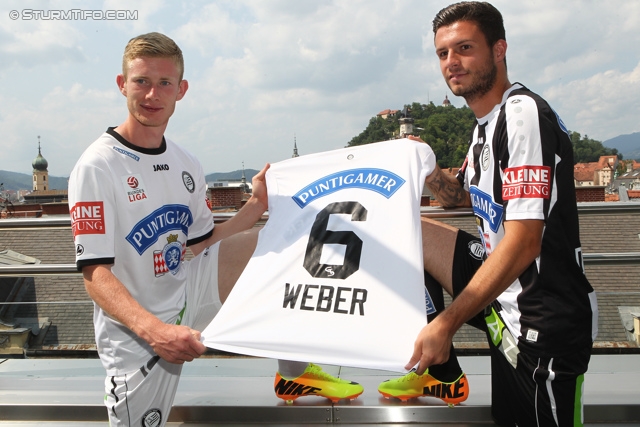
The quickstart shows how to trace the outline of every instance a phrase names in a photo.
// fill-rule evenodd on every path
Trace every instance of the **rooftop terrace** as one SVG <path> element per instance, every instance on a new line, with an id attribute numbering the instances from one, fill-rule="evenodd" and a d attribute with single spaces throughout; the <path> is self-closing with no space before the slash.
<path id="1" fill-rule="evenodd" d="M 92 306 L 73 264 L 74 258 L 69 217 L 60 216 L 28 220 L 0 220 L 0 317 L 5 325 L 0 345 L 0 426 L 107 426 L 106 411 L 102 403 L 104 373 L 96 356 L 92 322 Z M 471 394 L 468 401 L 451 410 L 436 399 L 420 398 L 404 403 L 382 399 L 377 392 L 378 382 L 398 374 L 342 367 L 324 367 L 333 374 L 361 382 L 366 392 L 355 401 L 332 404 L 323 398 L 307 397 L 287 406 L 273 395 L 273 377 L 277 364 L 272 360 L 210 352 L 204 357 L 186 365 L 169 425 L 287 425 L 338 424 L 350 426 L 379 425 L 492 425 L 489 411 L 490 375 L 484 335 L 470 327 L 464 327 L 455 337 L 463 368 L 470 378 Z M 640 425 L 640 350 L 635 340 L 631 314 L 640 308 L 640 203 L 578 204 L 586 273 L 598 294 L 600 309 L 600 332 L 585 383 L 585 425 Z M 438 208 L 425 208 L 422 213 L 476 234 L 475 222 L 468 211 L 444 211 Z M 27 335 L 23 346 L 12 353 L 6 349 L 11 333 Z M 220 215 L 215 220 L 224 221 L 228 216 Z"/>

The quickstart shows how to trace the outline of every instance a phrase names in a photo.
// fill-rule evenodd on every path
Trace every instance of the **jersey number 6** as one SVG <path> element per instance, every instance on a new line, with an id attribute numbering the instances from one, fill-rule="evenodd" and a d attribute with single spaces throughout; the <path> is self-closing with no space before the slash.
<path id="1" fill-rule="evenodd" d="M 313 277 L 322 278 L 345 279 L 358 270 L 362 249 L 362 240 L 352 231 L 332 231 L 327 229 L 330 215 L 335 214 L 351 214 L 351 221 L 366 221 L 367 211 L 359 202 L 343 202 L 331 203 L 318 213 L 311 229 L 304 260 L 304 267 Z M 343 265 L 320 264 L 323 244 L 340 244 L 346 247 Z"/>

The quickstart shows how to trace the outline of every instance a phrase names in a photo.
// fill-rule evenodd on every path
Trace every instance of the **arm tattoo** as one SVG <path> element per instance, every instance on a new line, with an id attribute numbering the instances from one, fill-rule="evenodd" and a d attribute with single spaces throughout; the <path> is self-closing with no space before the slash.
<path id="1" fill-rule="evenodd" d="M 460 207 L 470 207 L 470 200 L 467 192 L 455 178 L 451 178 L 445 175 L 438 166 L 434 171 L 427 179 L 425 183 L 430 190 L 443 207 L 447 208 Z"/>

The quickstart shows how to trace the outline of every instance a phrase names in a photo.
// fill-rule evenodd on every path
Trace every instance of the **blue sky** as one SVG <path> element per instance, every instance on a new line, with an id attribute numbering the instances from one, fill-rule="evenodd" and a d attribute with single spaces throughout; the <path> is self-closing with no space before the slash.
<path id="1" fill-rule="evenodd" d="M 159 31 L 171 36 L 183 49 L 189 87 L 165 134 L 200 157 L 205 173 L 233 171 L 243 167 L 255 169 L 291 157 L 295 135 L 300 155 L 340 148 L 364 129 L 372 116 L 387 108 L 400 109 L 406 102 L 441 103 L 446 94 L 457 108 L 465 104 L 449 92 L 441 76 L 434 51 L 431 23 L 434 14 L 452 2 L 439 0 L 303 0 L 165 1 L 160 0 L 54 1 L 4 0 L 0 5 L 0 134 L 2 138 L 0 169 L 30 174 L 39 136 L 51 176 L 67 176 L 83 150 L 109 126 L 119 125 L 126 116 L 125 99 L 116 88 L 115 77 L 121 70 L 122 50 L 129 39 L 144 32 Z M 508 46 L 507 57 L 511 82 L 521 82 L 547 99 L 571 130 L 601 141 L 620 135 L 640 131 L 640 2 L 635 0 L 517 0 L 500 0 L 492 2 L 504 15 Z M 93 10 L 138 19 L 45 19 L 54 11 L 90 15 Z"/>

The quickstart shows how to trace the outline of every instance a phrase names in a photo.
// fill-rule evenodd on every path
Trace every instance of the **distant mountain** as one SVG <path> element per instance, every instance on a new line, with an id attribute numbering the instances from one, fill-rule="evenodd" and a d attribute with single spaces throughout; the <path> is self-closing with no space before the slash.
<path id="1" fill-rule="evenodd" d="M 231 171 L 233 172 L 221 173 L 212 173 L 205 176 L 206 182 L 223 181 L 237 181 L 241 180 L 242 176 L 242 170 Z M 259 172 L 258 170 L 250 169 L 245 169 L 244 171 L 247 182 L 250 183 L 253 176 Z"/>
<path id="2" fill-rule="evenodd" d="M 15 191 L 22 190 L 29 190 L 33 188 L 32 175 L 0 170 L 0 183 L 2 183 L 5 190 L 11 190 Z M 242 176 L 242 169 L 230 172 L 222 173 L 212 173 L 205 176 L 206 182 L 223 181 L 230 181 L 241 180 Z M 68 187 L 68 178 L 62 177 L 49 176 L 49 189 L 66 190 Z M 253 176 L 260 171 L 252 169 L 245 169 L 245 176 L 248 183 L 250 183 Z"/>
<path id="3" fill-rule="evenodd" d="M 12 172 L 8 171 L 0 170 L 0 183 L 2 183 L 5 190 L 11 190 L 15 191 L 22 190 L 31 190 L 33 187 L 33 176 L 29 174 Z M 68 178 L 64 177 L 56 177 L 50 175 L 48 189 L 55 190 L 66 190 L 68 187 Z"/>
<path id="4" fill-rule="evenodd" d="M 617 136 L 603 142 L 603 146 L 611 148 L 615 148 L 622 154 L 624 159 L 633 159 L 640 160 L 640 132 L 635 132 L 635 133 Z"/>

